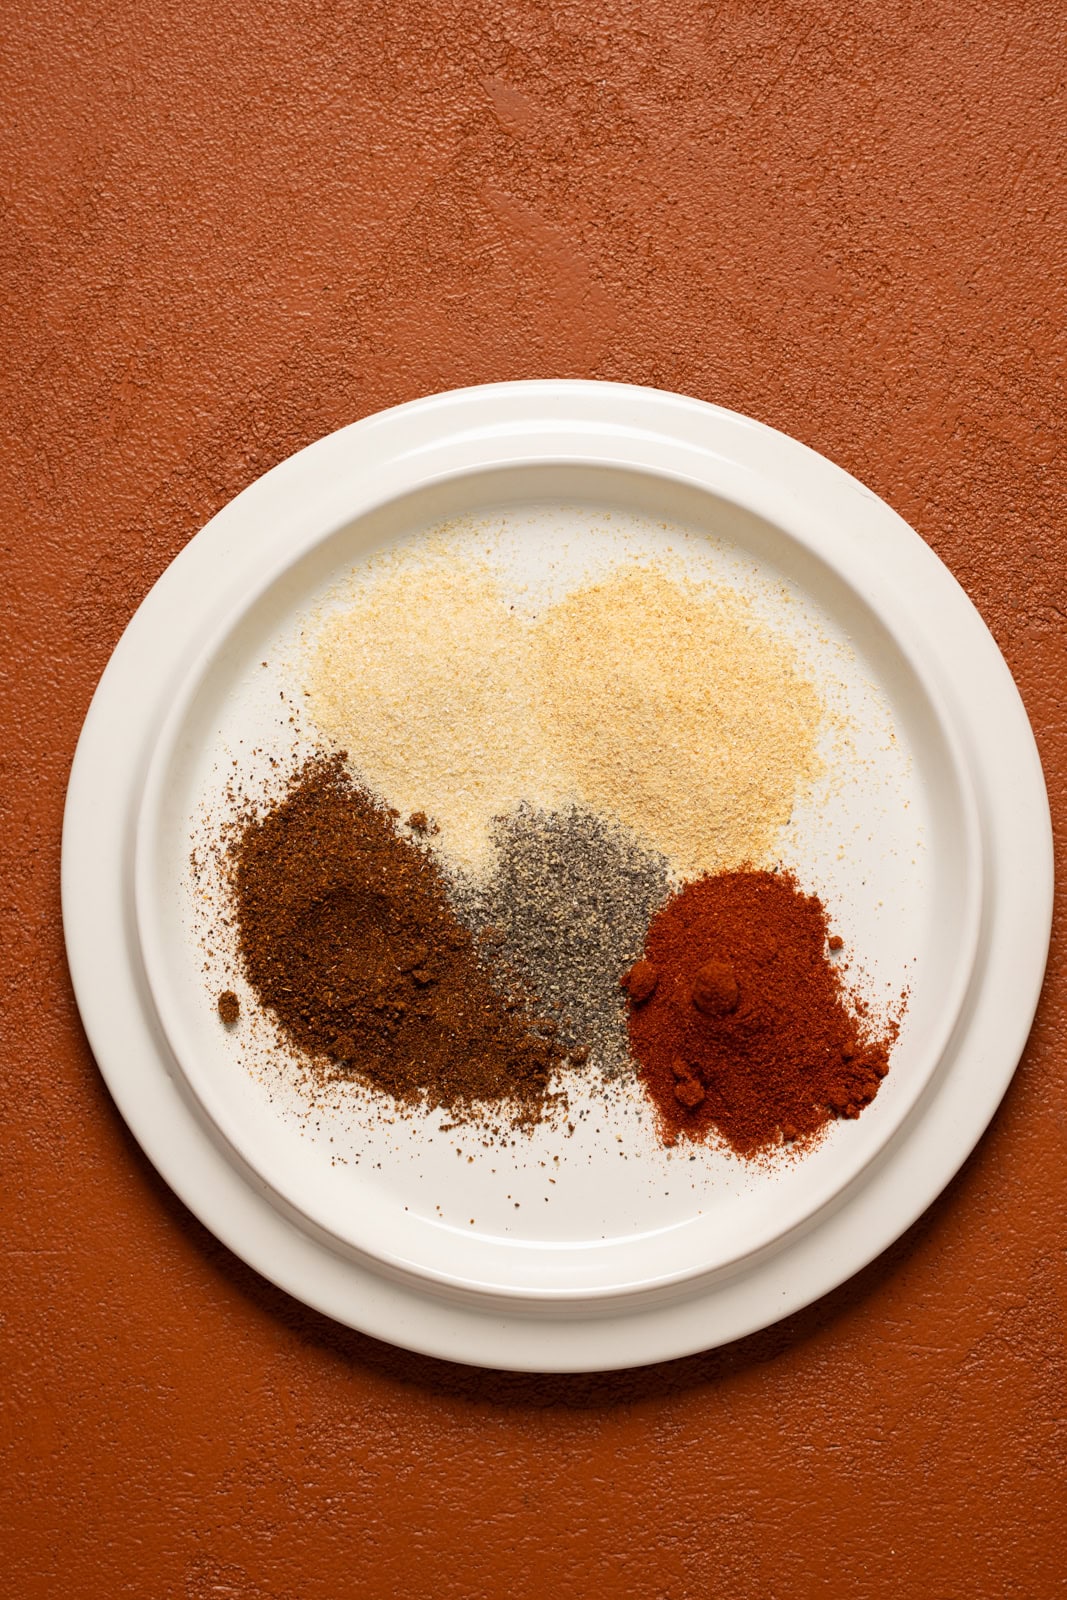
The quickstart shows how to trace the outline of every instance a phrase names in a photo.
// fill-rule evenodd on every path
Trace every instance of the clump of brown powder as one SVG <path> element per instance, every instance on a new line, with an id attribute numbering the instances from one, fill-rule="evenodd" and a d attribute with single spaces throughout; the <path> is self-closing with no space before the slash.
<path id="1" fill-rule="evenodd" d="M 238 996 L 231 990 L 227 989 L 220 994 L 217 1001 L 217 1010 L 220 1018 L 227 1027 L 231 1027 L 238 1021 L 240 1014 L 240 1002 Z"/>
<path id="2" fill-rule="evenodd" d="M 403 1103 L 445 1108 L 455 1121 L 488 1115 L 517 1126 L 536 1124 L 559 1099 L 549 1085 L 566 1052 L 554 1039 L 554 1025 L 535 1015 L 529 995 L 502 992 L 481 959 L 474 939 L 451 909 L 439 869 L 425 848 L 398 833 L 394 814 L 352 782 L 343 757 L 312 757 L 294 774 L 284 795 L 263 812 L 240 817 L 226 857 L 236 918 L 238 950 L 245 975 L 258 998 L 296 1049 L 326 1067 L 352 1075 Z"/>

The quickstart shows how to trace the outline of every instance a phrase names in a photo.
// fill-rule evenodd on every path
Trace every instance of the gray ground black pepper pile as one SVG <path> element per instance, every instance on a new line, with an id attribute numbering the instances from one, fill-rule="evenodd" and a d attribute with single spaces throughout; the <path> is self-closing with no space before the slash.
<path id="1" fill-rule="evenodd" d="M 559 1041 L 575 1064 L 587 1050 L 591 1064 L 610 1077 L 632 1070 L 620 975 L 640 954 L 650 918 L 669 896 L 670 884 L 665 858 L 640 843 L 628 829 L 576 807 L 551 813 L 524 807 L 494 823 L 495 866 L 488 883 L 453 882 L 450 893 L 459 915 L 492 949 L 495 962 L 514 971 L 557 1022 Z"/>

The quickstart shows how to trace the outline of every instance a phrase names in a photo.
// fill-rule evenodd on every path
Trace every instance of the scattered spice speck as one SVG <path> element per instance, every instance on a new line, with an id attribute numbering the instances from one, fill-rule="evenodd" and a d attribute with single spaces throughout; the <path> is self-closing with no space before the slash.
<path id="1" fill-rule="evenodd" d="M 238 1021 L 240 1014 L 240 1000 L 234 991 L 227 989 L 219 994 L 217 1001 L 217 1011 L 220 1018 L 227 1027 L 231 1027 Z"/>

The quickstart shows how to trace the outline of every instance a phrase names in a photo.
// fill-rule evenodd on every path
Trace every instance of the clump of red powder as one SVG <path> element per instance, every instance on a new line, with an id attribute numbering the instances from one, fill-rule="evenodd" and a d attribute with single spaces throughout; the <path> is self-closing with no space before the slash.
<path id="1" fill-rule="evenodd" d="M 808 1140 L 834 1118 L 855 1118 L 874 1097 L 886 1073 L 897 1024 L 876 1029 L 860 1004 L 847 995 L 839 964 L 830 957 L 841 942 L 829 933 L 825 909 L 817 896 L 805 894 L 789 873 L 745 870 L 701 878 L 685 886 L 653 917 L 642 958 L 622 980 L 629 996 L 629 1037 L 640 1078 L 656 1107 L 666 1143 L 717 1135 L 741 1156 L 756 1156 L 777 1144 Z"/>

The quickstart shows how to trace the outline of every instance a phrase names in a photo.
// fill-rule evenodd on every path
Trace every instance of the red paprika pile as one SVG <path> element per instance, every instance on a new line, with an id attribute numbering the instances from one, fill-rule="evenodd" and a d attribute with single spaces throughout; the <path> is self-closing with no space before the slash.
<path id="1" fill-rule="evenodd" d="M 896 1027 L 891 1023 L 878 1034 L 857 1003 L 849 1002 L 838 965 L 829 954 L 842 943 L 829 935 L 825 910 L 817 896 L 804 894 L 789 873 L 744 870 L 702 878 L 686 885 L 659 911 L 649 926 L 643 957 L 621 980 L 629 996 L 629 1038 L 642 1082 L 655 1105 L 665 1141 L 702 1140 L 714 1132 L 739 1155 L 754 1157 L 775 1144 L 808 1140 L 835 1117 L 855 1117 L 873 1099 L 886 1072 Z"/>

